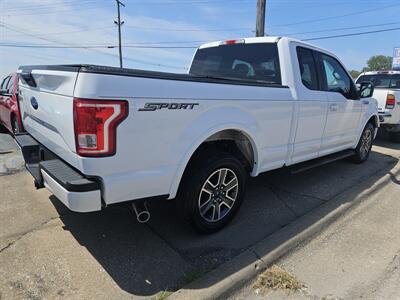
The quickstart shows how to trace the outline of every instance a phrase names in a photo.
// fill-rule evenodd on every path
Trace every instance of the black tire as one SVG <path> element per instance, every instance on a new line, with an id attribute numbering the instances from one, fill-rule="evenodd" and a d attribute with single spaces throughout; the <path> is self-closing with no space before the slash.
<path id="1" fill-rule="evenodd" d="M 365 127 L 358 143 L 357 147 L 356 147 L 354 156 L 352 158 L 353 162 L 357 163 L 361 163 L 365 162 L 368 158 L 371 151 L 375 129 L 373 125 L 369 122 Z"/>
<path id="2" fill-rule="evenodd" d="M 389 137 L 390 141 L 397 143 L 400 143 L 400 132 L 389 132 L 388 135 L 389 133 Z"/>
<path id="3" fill-rule="evenodd" d="M 243 201 L 247 177 L 246 169 L 239 159 L 229 153 L 208 152 L 199 155 L 197 159 L 188 166 L 184 176 L 181 189 L 177 198 L 178 204 L 185 219 L 190 222 L 195 229 L 201 233 L 210 233 L 218 231 L 229 223 L 233 218 L 237 212 Z M 214 187 L 218 175 L 218 181 L 223 175 L 225 171 L 223 188 Z M 237 184 L 237 188 L 228 189 L 235 184 L 235 177 L 236 175 Z M 210 200 L 208 200 L 208 190 L 212 190 L 213 194 L 209 194 Z M 228 204 L 232 204 L 229 210 Z M 220 219 L 215 218 L 219 214 Z"/>
<path id="4" fill-rule="evenodd" d="M 14 115 L 12 118 L 12 125 L 13 133 L 14 135 L 20 133 L 21 131 L 21 129 L 18 121 L 16 117 Z"/>

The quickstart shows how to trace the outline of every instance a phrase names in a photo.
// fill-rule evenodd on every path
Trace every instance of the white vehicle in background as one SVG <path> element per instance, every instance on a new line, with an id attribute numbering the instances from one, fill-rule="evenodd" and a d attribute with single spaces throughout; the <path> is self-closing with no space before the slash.
<path id="1" fill-rule="evenodd" d="M 378 110 L 380 118 L 381 128 L 387 131 L 392 141 L 400 142 L 400 71 L 372 71 L 368 72 L 361 73 L 356 81 L 357 83 L 366 82 L 372 82 L 374 86 L 373 98 L 377 99 L 378 105 Z"/>
<path id="2" fill-rule="evenodd" d="M 183 215 L 201 232 L 210 232 L 220 229 L 232 219 L 242 203 L 247 177 L 278 168 L 291 166 L 293 172 L 351 156 L 356 163 L 367 161 L 379 123 L 376 102 L 370 98 L 374 87 L 369 83 L 361 85 L 359 90 L 341 62 L 334 54 L 306 43 L 283 37 L 263 37 L 216 42 L 203 45 L 197 50 L 188 74 L 175 74 L 87 65 L 47 66 L 21 66 L 18 72 L 21 78 L 19 99 L 24 127 L 28 133 L 15 137 L 24 155 L 27 168 L 33 175 L 37 188 L 46 187 L 71 210 L 81 212 L 96 211 L 113 204 L 125 202 L 132 204 L 140 222 L 146 222 L 150 215 L 145 204 L 150 199 L 177 199 Z"/>

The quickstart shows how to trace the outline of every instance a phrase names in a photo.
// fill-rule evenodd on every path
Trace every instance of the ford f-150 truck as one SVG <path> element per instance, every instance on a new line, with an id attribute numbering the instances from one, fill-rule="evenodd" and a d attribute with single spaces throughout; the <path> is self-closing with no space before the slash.
<path id="1" fill-rule="evenodd" d="M 373 97 L 378 101 L 378 110 L 381 121 L 381 128 L 388 132 L 390 139 L 395 142 L 400 142 L 400 71 L 371 71 L 360 74 L 357 80 L 357 83 L 368 81 L 373 83 L 374 89 Z"/>
<path id="2" fill-rule="evenodd" d="M 221 228 L 231 220 L 243 201 L 247 177 L 278 168 L 290 167 L 293 172 L 336 159 L 350 157 L 358 164 L 367 160 L 379 123 L 376 101 L 372 100 L 373 84 L 366 82 L 358 89 L 343 65 L 334 54 L 303 42 L 283 37 L 261 37 L 210 43 L 198 47 L 187 75 L 88 65 L 24 66 L 19 68 L 21 110 L 24 127 L 28 133 L 16 137 L 24 156 L 27 168 L 33 176 L 37 188 L 46 187 L 71 210 L 79 212 L 97 211 L 117 203 L 128 202 L 134 209 L 140 222 L 145 222 L 150 217 L 145 203 L 151 199 L 176 199 L 183 216 L 202 232 L 212 232 Z"/>

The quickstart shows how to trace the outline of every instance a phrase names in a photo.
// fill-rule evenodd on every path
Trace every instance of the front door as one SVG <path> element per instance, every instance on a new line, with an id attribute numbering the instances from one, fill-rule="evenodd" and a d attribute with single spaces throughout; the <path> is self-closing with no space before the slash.
<path id="1" fill-rule="evenodd" d="M 320 152 L 320 156 L 349 148 L 354 145 L 354 141 L 358 138 L 358 132 L 362 109 L 362 104 L 359 99 L 355 85 L 353 81 L 338 60 L 328 55 L 320 53 L 319 58 L 320 66 L 322 70 L 323 85 L 327 92 L 328 100 L 328 111 L 326 124 Z"/>

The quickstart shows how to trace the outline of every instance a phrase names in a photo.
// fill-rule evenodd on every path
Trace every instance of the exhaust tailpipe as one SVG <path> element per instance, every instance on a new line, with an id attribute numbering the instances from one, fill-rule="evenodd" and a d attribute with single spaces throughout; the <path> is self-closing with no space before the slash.
<path id="1" fill-rule="evenodd" d="M 149 221 L 150 219 L 150 212 L 148 211 L 146 202 L 138 201 L 133 201 L 132 203 L 132 207 L 134 212 L 136 215 L 137 221 L 140 223 L 145 223 Z"/>

